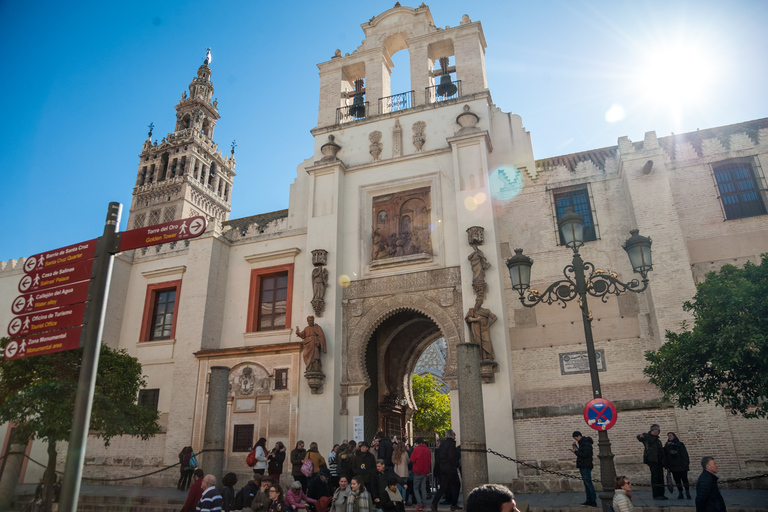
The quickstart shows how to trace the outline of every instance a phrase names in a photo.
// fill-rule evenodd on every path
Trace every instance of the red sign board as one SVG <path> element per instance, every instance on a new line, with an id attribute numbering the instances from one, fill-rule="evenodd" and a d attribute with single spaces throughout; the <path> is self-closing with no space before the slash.
<path id="1" fill-rule="evenodd" d="M 22 277 L 18 286 L 19 291 L 23 293 L 31 292 L 60 286 L 90 279 L 93 259 L 49 269 L 45 269 L 28 274 Z"/>
<path id="2" fill-rule="evenodd" d="M 24 264 L 24 270 L 28 274 L 75 263 L 93 258 L 95 253 L 97 239 L 93 239 L 88 241 L 42 253 L 29 257 Z"/>
<path id="3" fill-rule="evenodd" d="M 82 303 L 72 306 L 64 307 L 23 316 L 15 317 L 9 324 L 7 331 L 11 337 L 22 336 L 55 330 L 75 326 L 83 323 L 83 315 L 86 304 Z"/>
<path id="4" fill-rule="evenodd" d="M 82 325 L 72 328 L 20 338 L 11 339 L 6 345 L 4 355 L 7 360 L 17 359 L 75 349 L 79 347 L 82 328 Z"/>
<path id="5" fill-rule="evenodd" d="M 203 234 L 207 226 L 207 218 L 200 216 L 180 220 L 127 231 L 120 233 L 121 238 L 119 250 L 123 251 L 178 241 L 197 237 Z"/>
<path id="6" fill-rule="evenodd" d="M 609 401 L 601 398 L 597 398 L 588 402 L 585 406 L 583 414 L 585 422 L 593 429 L 598 431 L 607 430 L 614 426 L 617 420 L 617 411 L 615 405 Z"/>
<path id="7" fill-rule="evenodd" d="M 67 285 L 27 294 L 19 295 L 12 303 L 11 307 L 13 314 L 18 315 L 31 313 L 35 312 L 84 302 L 87 298 L 90 281 L 84 281 L 71 285 Z"/>

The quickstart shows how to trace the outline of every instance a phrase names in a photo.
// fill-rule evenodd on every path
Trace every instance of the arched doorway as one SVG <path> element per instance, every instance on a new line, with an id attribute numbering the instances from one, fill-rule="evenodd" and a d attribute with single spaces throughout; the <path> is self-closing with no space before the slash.
<path id="1" fill-rule="evenodd" d="M 406 426 L 416 408 L 411 387 L 411 376 L 422 353 L 438 339 L 444 336 L 435 322 L 424 314 L 413 310 L 401 310 L 383 320 L 373 332 L 368 340 L 365 355 L 365 367 L 370 380 L 370 385 L 363 393 L 365 438 L 372 439 L 377 431 L 383 431 L 391 437 L 408 437 Z"/>

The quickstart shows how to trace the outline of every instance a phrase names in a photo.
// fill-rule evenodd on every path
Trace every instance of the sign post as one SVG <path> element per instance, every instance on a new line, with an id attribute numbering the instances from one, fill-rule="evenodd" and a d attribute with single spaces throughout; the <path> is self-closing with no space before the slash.
<path id="1" fill-rule="evenodd" d="M 77 393 L 60 500 L 60 511 L 65 512 L 76 512 L 78 502 L 95 386 L 106 308 L 114 254 L 118 252 L 119 238 L 117 234 L 121 215 L 122 205 L 116 202 L 110 202 L 103 235 L 96 244 L 92 273 L 86 306 L 83 338 L 84 348 Z"/>

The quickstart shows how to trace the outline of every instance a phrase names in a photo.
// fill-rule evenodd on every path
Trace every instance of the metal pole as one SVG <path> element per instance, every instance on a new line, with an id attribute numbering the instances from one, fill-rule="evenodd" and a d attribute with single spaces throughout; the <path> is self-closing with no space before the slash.
<path id="1" fill-rule="evenodd" d="M 601 388 L 596 360 L 596 356 L 591 325 L 592 318 L 587 304 L 587 285 L 584 270 L 584 262 L 576 249 L 573 258 L 573 266 L 576 284 L 576 290 L 579 295 L 579 299 L 585 335 L 593 394 L 593 398 L 602 398 Z M 601 491 L 599 495 L 602 502 L 603 512 L 609 512 L 612 506 L 614 482 L 616 474 L 608 432 L 603 430 L 598 433 L 598 441 L 601 476 Z"/>
<path id="2" fill-rule="evenodd" d="M 75 512 L 77 508 L 95 386 L 109 287 L 114 256 L 118 249 L 119 241 L 118 231 L 122 207 L 120 203 L 110 202 L 103 235 L 97 243 L 84 318 L 83 347 L 83 356 L 74 411 L 59 508 L 60 512 Z"/>

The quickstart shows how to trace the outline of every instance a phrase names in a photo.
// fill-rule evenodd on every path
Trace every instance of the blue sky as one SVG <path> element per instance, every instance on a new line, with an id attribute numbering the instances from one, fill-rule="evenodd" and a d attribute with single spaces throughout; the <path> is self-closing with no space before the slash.
<path id="1" fill-rule="evenodd" d="M 313 152 L 310 129 L 316 125 L 319 80 L 316 64 L 330 59 L 336 49 L 352 53 L 364 37 L 360 24 L 394 6 L 392 1 L 345 2 L 181 1 L 0 1 L 0 42 L 4 50 L 2 92 L 3 187 L 0 191 L 0 262 L 91 239 L 101 234 L 109 201 L 124 203 L 123 227 L 127 218 L 141 147 L 151 121 L 158 139 L 174 128 L 175 106 L 201 63 L 206 46 L 213 48 L 212 76 L 221 116 L 214 138 L 224 153 L 235 138 L 237 163 L 231 219 L 288 207 L 289 186 L 296 176 L 296 166 Z M 641 141 L 646 131 L 655 130 L 659 136 L 768 117 L 768 31 L 768 1 L 541 1 L 464 2 L 445 0 L 429 4 L 436 26 L 457 25 L 464 13 L 482 22 L 487 43 L 486 60 L 489 87 L 496 106 L 521 116 L 532 137 L 536 159 L 617 144 L 620 135 Z M 395 54 L 392 93 L 409 90 L 408 56 L 404 51 Z"/>

